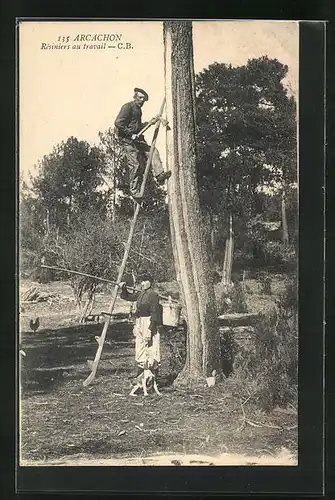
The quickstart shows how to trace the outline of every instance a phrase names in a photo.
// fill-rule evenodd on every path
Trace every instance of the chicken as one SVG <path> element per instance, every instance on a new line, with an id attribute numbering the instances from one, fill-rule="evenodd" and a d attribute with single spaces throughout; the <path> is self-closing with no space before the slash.
<path id="1" fill-rule="evenodd" d="M 31 318 L 30 322 L 30 326 L 31 330 L 33 330 L 35 332 L 37 331 L 40 325 L 39 317 L 37 317 L 34 322 Z"/>

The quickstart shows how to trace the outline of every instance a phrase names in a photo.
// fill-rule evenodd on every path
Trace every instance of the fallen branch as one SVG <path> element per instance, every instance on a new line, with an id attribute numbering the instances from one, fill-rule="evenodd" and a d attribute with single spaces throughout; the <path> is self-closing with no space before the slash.
<path id="1" fill-rule="evenodd" d="M 39 402 L 33 401 L 30 403 L 38 405 L 46 405 L 53 404 L 55 403 L 43 402 Z"/>
<path id="2" fill-rule="evenodd" d="M 249 396 L 244 402 L 243 400 L 242 406 L 246 404 L 257 392 L 257 390 L 255 391 L 249 395 Z"/>
<path id="3" fill-rule="evenodd" d="M 259 313 L 225 313 L 227 314 L 222 314 L 218 316 L 219 326 L 249 326 L 253 324 L 259 317 Z"/>
<path id="4" fill-rule="evenodd" d="M 252 422 L 254 421 L 248 420 L 246 418 L 245 422 L 254 427 L 262 428 L 263 427 L 272 428 L 280 430 L 283 430 L 283 427 L 279 426 L 270 425 L 257 422 Z"/>
<path id="5" fill-rule="evenodd" d="M 40 293 L 36 287 L 31 287 L 24 293 L 23 298 L 25 302 L 31 302 L 35 300 L 39 297 Z"/>

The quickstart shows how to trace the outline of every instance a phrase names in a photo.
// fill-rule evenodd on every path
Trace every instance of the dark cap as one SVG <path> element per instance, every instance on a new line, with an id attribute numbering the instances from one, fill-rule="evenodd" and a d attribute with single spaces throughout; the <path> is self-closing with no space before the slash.
<path id="1" fill-rule="evenodd" d="M 139 280 L 142 281 L 150 281 L 151 284 L 153 281 L 153 276 L 149 273 L 151 272 L 143 271 L 139 273 Z"/>
<path id="2" fill-rule="evenodd" d="M 149 97 L 146 91 L 140 88 L 135 87 L 134 90 L 135 93 L 138 92 L 144 95 L 146 101 L 148 101 Z"/>

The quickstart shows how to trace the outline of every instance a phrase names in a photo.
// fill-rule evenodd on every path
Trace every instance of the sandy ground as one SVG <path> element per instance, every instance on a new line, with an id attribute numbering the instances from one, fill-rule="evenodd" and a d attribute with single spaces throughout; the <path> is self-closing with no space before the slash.
<path id="1" fill-rule="evenodd" d="M 134 342 L 131 323 L 112 323 L 107 333 L 106 343 L 96 379 L 89 387 L 84 388 L 82 383 L 89 373 L 86 359 L 93 359 L 97 346 L 94 336 L 101 334 L 102 324 L 78 325 L 69 287 L 61 283 L 42 286 L 60 296 L 50 305 L 43 303 L 25 304 L 21 317 L 21 346 L 27 355 L 21 358 L 21 401 L 20 410 L 21 432 L 21 466 L 69 466 L 88 465 L 92 466 L 155 465 L 187 466 L 202 465 L 297 465 L 297 414 L 289 408 L 276 408 L 267 413 L 260 410 L 251 398 L 227 379 L 214 387 L 187 391 L 174 388 L 172 382 L 180 367 L 171 346 L 172 332 L 162 336 L 162 367 L 159 380 L 162 397 L 155 396 L 131 398 L 128 394 L 136 371 L 134 363 Z M 97 312 L 105 310 L 110 296 L 100 295 L 97 299 Z M 39 316 L 41 325 L 36 334 L 29 329 L 29 320 Z M 125 308 L 124 300 L 117 303 L 117 312 Z M 179 333 L 175 332 L 174 339 L 177 346 Z"/>

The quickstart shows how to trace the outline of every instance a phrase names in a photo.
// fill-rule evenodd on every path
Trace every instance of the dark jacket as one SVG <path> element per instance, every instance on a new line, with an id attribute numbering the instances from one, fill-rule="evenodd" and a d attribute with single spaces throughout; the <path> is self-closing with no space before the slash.
<path id="1" fill-rule="evenodd" d="M 159 301 L 159 295 L 151 288 L 144 290 L 140 292 L 129 293 L 126 287 L 121 289 L 120 298 L 129 301 L 136 302 L 136 308 L 135 317 L 151 317 L 151 324 L 150 328 L 152 331 L 156 327 L 162 324 L 162 307 Z"/>
<path id="2" fill-rule="evenodd" d="M 147 123 L 142 123 L 142 111 L 140 107 L 136 105 L 134 100 L 123 105 L 115 121 L 116 132 L 119 138 L 127 141 L 130 141 L 133 134 L 137 134 Z"/>

